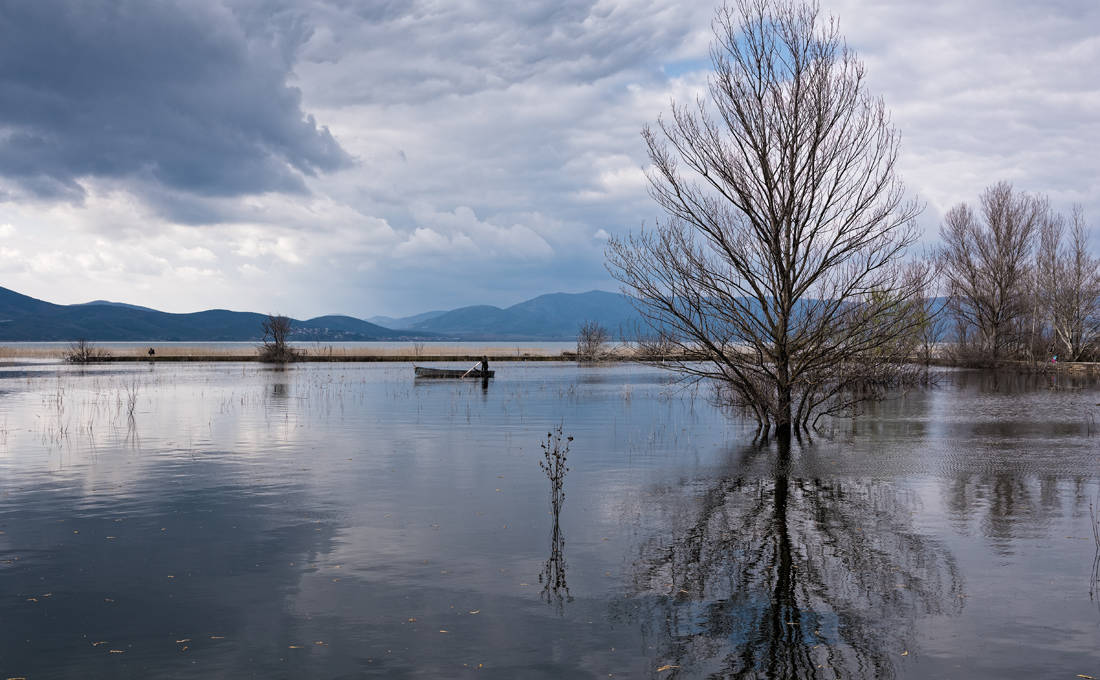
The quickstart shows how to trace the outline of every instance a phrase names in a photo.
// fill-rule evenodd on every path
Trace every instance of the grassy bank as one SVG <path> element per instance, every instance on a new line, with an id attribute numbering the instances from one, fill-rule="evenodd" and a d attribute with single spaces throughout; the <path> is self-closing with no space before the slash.
<path id="1" fill-rule="evenodd" d="M 1023 372 L 1050 373 L 1062 373 L 1096 375 L 1100 375 L 1100 362 L 1040 362 L 1013 360 L 1001 360 L 967 359 L 940 357 L 929 360 L 930 365 L 960 368 L 997 370 L 1009 370 Z"/>

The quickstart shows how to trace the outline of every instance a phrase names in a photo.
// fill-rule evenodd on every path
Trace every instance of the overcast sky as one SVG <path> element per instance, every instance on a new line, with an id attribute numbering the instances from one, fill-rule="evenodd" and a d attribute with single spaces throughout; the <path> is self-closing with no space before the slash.
<path id="1" fill-rule="evenodd" d="M 61 304 L 108 298 L 178 312 L 216 307 L 309 316 L 331 313 L 401 315 L 478 303 L 506 306 L 546 292 L 617 289 L 602 267 L 605 238 L 649 225 L 660 215 L 645 190 L 641 127 L 669 109 L 669 99 L 691 100 L 706 84 L 713 3 L 681 0 L 370 1 L 334 0 L 38 0 L 0 3 L 0 286 Z M 927 206 L 919 225 L 932 239 L 945 209 L 1003 178 L 1022 190 L 1047 193 L 1059 210 L 1081 202 L 1092 224 L 1100 227 L 1100 4 L 1093 0 L 829 0 L 822 3 L 867 65 L 870 91 L 883 96 L 903 137 L 900 176 Z"/>

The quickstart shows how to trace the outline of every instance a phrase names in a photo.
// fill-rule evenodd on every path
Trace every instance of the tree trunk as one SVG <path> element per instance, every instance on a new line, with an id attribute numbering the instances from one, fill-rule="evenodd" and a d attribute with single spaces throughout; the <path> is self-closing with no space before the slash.
<path id="1" fill-rule="evenodd" d="M 792 432 L 792 391 L 789 379 L 789 372 L 786 366 L 781 366 L 778 372 L 777 389 L 778 391 L 776 413 L 774 413 L 776 437 L 789 439 Z"/>

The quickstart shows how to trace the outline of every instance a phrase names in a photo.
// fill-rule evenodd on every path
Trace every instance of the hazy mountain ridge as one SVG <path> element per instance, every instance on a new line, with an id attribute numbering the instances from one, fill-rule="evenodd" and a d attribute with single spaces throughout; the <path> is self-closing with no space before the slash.
<path id="1" fill-rule="evenodd" d="M 169 313 L 120 303 L 97 302 L 71 305 L 59 305 L 35 299 L 0 287 L 0 341 L 69 341 L 81 338 L 98 341 L 259 341 L 262 337 L 262 323 L 268 315 L 218 309 L 182 314 Z M 387 329 L 353 317 L 330 315 L 302 321 L 294 320 L 290 339 L 305 341 L 436 339 L 430 332 Z"/>
<path id="2" fill-rule="evenodd" d="M 641 321 L 629 299 L 622 294 L 603 291 L 590 291 L 578 294 L 556 293 L 543 295 L 502 309 L 494 306 L 482 305 L 458 308 L 409 325 L 413 329 L 473 340 L 574 340 L 582 323 L 588 321 L 595 321 L 606 327 L 615 339 L 621 334 L 633 336 L 635 326 Z"/>
<path id="3" fill-rule="evenodd" d="M 94 300 L 84 303 L 80 303 L 71 306 L 79 306 L 100 305 L 120 307 L 145 311 L 158 311 L 151 308 L 133 304 L 103 300 Z"/>
<path id="4" fill-rule="evenodd" d="M 366 321 L 386 328 L 395 329 L 406 329 L 414 327 L 416 324 L 447 313 L 447 310 L 436 310 L 405 317 L 396 318 L 385 316 L 375 316 L 367 318 Z"/>
<path id="5" fill-rule="evenodd" d="M 434 340 L 483 341 L 573 341 L 583 322 L 596 321 L 608 330 L 612 340 L 633 339 L 638 330 L 647 328 L 627 296 L 600 290 L 576 294 L 560 293 L 547 294 L 504 308 L 487 305 L 468 306 L 446 311 L 433 311 L 402 318 L 372 317 L 406 325 L 402 328 L 391 328 L 345 315 L 326 315 L 294 321 L 290 339 L 303 342 Z M 0 342 L 35 341 L 69 341 L 81 338 L 97 341 L 260 341 L 265 314 L 217 309 L 184 314 L 174 314 L 129 304 L 100 301 L 71 305 L 52 304 L 0 287 Z M 946 303 L 939 297 L 928 304 L 933 315 Z M 943 318 L 937 320 L 936 336 L 945 333 Z M 758 303 L 750 303 L 750 309 L 758 309 Z"/>
<path id="6" fill-rule="evenodd" d="M 591 320 L 601 323 L 617 338 L 621 334 L 631 335 L 639 319 L 628 299 L 621 294 L 599 291 L 576 294 L 556 293 L 544 295 L 504 308 L 486 305 L 471 306 L 447 311 L 433 311 L 402 318 L 374 317 L 406 326 L 394 329 L 345 315 L 326 315 L 293 322 L 291 339 L 299 341 L 426 340 L 573 340 L 583 322 Z M 169 313 L 125 303 L 100 300 L 72 305 L 56 305 L 0 287 L 0 342 L 37 341 L 69 341 L 81 338 L 98 341 L 260 341 L 265 314 L 218 309 L 182 314 Z"/>

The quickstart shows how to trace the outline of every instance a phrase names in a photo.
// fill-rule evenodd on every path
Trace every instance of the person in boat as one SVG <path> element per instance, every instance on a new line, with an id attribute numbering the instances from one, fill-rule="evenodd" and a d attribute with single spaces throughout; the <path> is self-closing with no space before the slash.
<path id="1" fill-rule="evenodd" d="M 487 356 L 483 355 L 480 362 L 480 370 L 483 376 L 486 377 L 488 376 L 489 364 Z"/>

